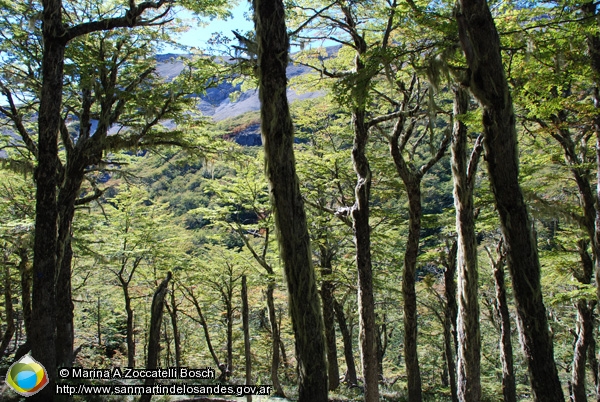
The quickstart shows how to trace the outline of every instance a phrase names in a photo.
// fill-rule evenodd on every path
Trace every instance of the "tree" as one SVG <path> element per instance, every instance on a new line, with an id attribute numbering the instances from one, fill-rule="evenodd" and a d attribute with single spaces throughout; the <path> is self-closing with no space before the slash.
<path id="1" fill-rule="evenodd" d="M 16 75 L 17 79 L 33 79 L 35 95 L 39 97 L 38 123 L 39 127 L 38 144 L 33 142 L 15 102 L 9 84 L 2 82 L 2 91 L 8 100 L 9 107 L 2 112 L 13 121 L 27 148 L 39 160 L 36 176 L 39 180 L 37 205 L 39 216 L 36 224 L 39 228 L 35 247 L 34 270 L 40 273 L 35 278 L 48 277 L 55 269 L 59 280 L 56 302 L 61 303 L 61 309 L 54 310 L 54 300 L 44 314 L 34 311 L 35 319 L 41 320 L 33 337 L 47 337 L 45 342 L 34 342 L 47 351 L 55 336 L 59 336 L 57 348 L 58 357 L 45 354 L 41 349 L 34 351 L 34 355 L 40 355 L 42 360 L 48 359 L 46 366 L 55 367 L 54 359 L 58 358 L 60 364 L 69 365 L 72 358 L 72 309 L 69 305 L 69 266 L 70 252 L 69 247 L 70 223 L 72 219 L 72 203 L 81 181 L 83 165 L 96 163 L 102 152 L 101 139 L 88 141 L 91 137 L 90 128 L 86 121 L 81 121 L 83 129 L 76 144 L 71 144 L 65 123 L 68 113 L 61 117 L 65 56 L 69 61 L 65 71 L 73 73 L 69 49 L 78 47 L 74 43 L 92 33 L 145 25 L 159 25 L 166 22 L 171 3 L 167 1 L 147 2 L 137 5 L 132 1 L 127 9 L 120 7 L 107 11 L 96 8 L 100 16 L 82 15 L 94 8 L 70 3 L 65 5 L 60 1 L 43 2 L 43 9 L 36 9 L 32 3 L 17 3 L 11 6 L 13 13 L 9 12 L 3 17 L 3 21 L 17 27 L 21 14 L 32 23 L 22 24 L 4 36 L 3 45 L 16 46 L 25 49 L 25 59 L 38 57 L 37 61 L 25 60 L 25 68 Z M 84 102 L 78 117 L 85 120 L 95 113 L 93 104 L 96 99 L 90 86 L 91 81 L 86 81 L 86 72 L 79 70 L 81 97 Z M 110 127 L 122 112 L 123 98 L 112 99 L 108 94 L 102 103 L 104 115 L 99 126 L 101 131 Z M 213 15 L 219 12 L 221 1 L 208 1 L 195 4 L 196 10 Z M 63 142 L 62 146 L 71 154 L 64 171 L 58 157 L 57 135 L 60 131 Z M 37 282 L 34 286 L 37 300 L 46 299 L 55 294 L 55 290 L 45 289 L 43 284 Z M 103 76 L 104 88 L 117 77 L 112 74 Z M 28 35 L 27 26 L 38 34 L 39 41 Z M 48 331 L 48 325 L 52 326 L 56 318 L 59 331 Z M 117 57 L 111 60 L 118 63 L 107 69 L 116 70 L 121 63 Z M 55 224 L 59 228 L 58 237 L 52 235 Z M 50 256 L 52 247 L 56 250 L 56 256 Z M 144 79 L 148 73 L 142 73 L 139 78 Z M 56 197 L 60 186 L 64 191 Z M 27 70 L 27 64 L 35 68 Z M 17 70 L 23 65 L 15 64 Z M 69 17 L 63 20 L 63 13 Z M 134 80 L 135 87 L 140 81 Z M 19 98 L 27 102 L 29 98 Z M 8 53 L 14 55 L 14 49 Z M 117 47 L 122 47 L 126 40 Z"/>
<path id="2" fill-rule="evenodd" d="M 270 189 L 281 256 L 284 264 L 289 294 L 289 304 L 295 336 L 299 378 L 299 401 L 327 401 L 327 373 L 323 322 L 313 266 L 305 212 L 296 174 L 293 147 L 293 124 L 290 116 L 286 93 L 289 39 L 285 24 L 285 12 L 282 0 L 256 0 L 253 5 L 258 52 L 259 97 L 261 102 L 261 128 L 265 153 L 265 169 L 270 185 Z"/>
<path id="3" fill-rule="evenodd" d="M 166 278 L 159 284 L 154 293 L 151 308 L 151 314 L 149 335 L 146 368 L 150 370 L 158 368 L 158 356 L 160 348 L 160 326 L 162 321 L 163 309 L 166 295 L 168 291 L 168 284 L 172 277 L 171 272 L 168 272 Z M 144 380 L 144 386 L 151 387 L 157 379 L 151 376 Z M 149 394 L 145 394 L 140 397 L 140 402 L 149 402 L 152 396 Z"/>
<path id="4" fill-rule="evenodd" d="M 511 81 L 517 107 L 522 108 L 523 126 L 531 136 L 547 139 L 547 147 L 559 146 L 565 160 L 552 158 L 553 169 L 565 170 L 573 180 L 576 197 L 563 200 L 558 196 L 560 191 L 551 187 L 535 189 L 536 197 L 542 213 L 551 211 L 562 227 L 580 226 L 581 231 L 572 232 L 577 241 L 564 238 L 552 244 L 558 247 L 565 247 L 580 261 L 572 276 L 578 281 L 580 289 L 587 289 L 592 282 L 595 270 L 598 276 L 598 257 L 600 250 L 597 233 L 598 227 L 597 183 L 595 177 L 598 173 L 597 131 L 598 125 L 597 96 L 598 76 L 598 25 L 594 17 L 596 13 L 596 4 L 569 5 L 557 2 L 549 14 L 545 7 L 532 7 L 528 13 L 548 26 L 542 34 L 535 32 L 536 26 L 529 18 L 521 24 L 534 58 L 519 54 L 511 73 L 514 77 Z M 569 392 L 575 401 L 586 400 L 585 356 L 588 356 L 597 390 L 596 394 L 600 395 L 598 374 L 595 352 L 594 332 L 588 331 L 598 297 L 598 288 L 596 279 L 596 297 L 590 299 L 586 292 L 580 292 L 581 299 L 574 301 L 577 309 L 576 338 L 574 350 L 572 375 L 569 384 Z M 512 43 L 523 43 L 521 38 L 514 38 Z M 580 52 L 580 48 L 586 48 L 588 53 Z M 536 86 L 543 81 L 544 87 Z M 559 11 L 564 7 L 567 13 Z"/>
<path id="5" fill-rule="evenodd" d="M 240 239 L 244 246 L 242 252 L 248 252 L 254 261 L 264 270 L 263 279 L 267 282 L 266 299 L 269 325 L 272 338 L 271 347 L 271 365 L 270 374 L 275 395 L 285 397 L 279 378 L 279 369 L 283 347 L 274 295 L 277 287 L 278 267 L 273 255 L 272 248 L 273 216 L 268 196 L 268 188 L 264 175 L 260 171 L 259 162 L 249 154 L 236 157 L 236 163 L 231 165 L 236 169 L 235 177 L 218 180 L 210 180 L 207 187 L 214 192 L 220 208 L 213 205 L 212 208 L 199 208 L 192 213 L 197 214 L 202 214 L 203 218 L 211 220 L 211 226 L 218 227 L 220 232 L 226 231 L 226 236 L 234 236 Z"/>
<path id="6" fill-rule="evenodd" d="M 31 266 L 30 261 L 33 238 L 34 206 L 33 202 L 34 196 L 34 190 L 31 182 L 21 174 L 9 171 L 4 171 L 0 185 L 2 196 L 0 200 L 0 213 L 3 223 L 0 229 L 0 239 L 3 251 L 2 256 L 4 268 L 9 271 L 4 271 L 4 289 L 6 321 L 7 325 L 0 355 L 4 355 L 9 346 L 9 342 L 17 330 L 24 326 L 25 334 L 29 333 L 31 316 Z M 18 292 L 14 292 L 13 276 L 15 272 L 11 267 L 17 268 L 20 281 L 20 306 L 21 314 L 17 311 L 13 312 L 13 302 Z M 25 355 L 23 351 L 28 345 L 26 341 L 17 347 L 16 354 Z M 22 339 L 15 339 L 15 347 Z M 11 331 L 11 321 L 15 325 Z"/>
<path id="7" fill-rule="evenodd" d="M 100 267 L 114 274 L 109 284 L 118 286 L 123 294 L 122 305 L 125 310 L 126 321 L 127 367 L 136 367 L 136 315 L 143 312 L 137 300 L 146 295 L 150 286 L 143 280 L 154 275 L 150 271 L 159 272 L 185 265 L 187 260 L 186 237 L 180 233 L 178 228 L 171 225 L 172 215 L 168 213 L 164 204 L 152 204 L 146 191 L 139 187 L 121 185 L 114 196 L 105 200 L 106 204 L 102 208 L 104 217 L 93 224 L 92 230 L 79 232 L 80 241 L 89 242 L 88 250 L 92 252 Z"/>
<path id="8" fill-rule="evenodd" d="M 58 162 L 60 172 L 57 201 L 58 213 L 57 264 L 61 267 L 58 274 L 56 298 L 57 306 L 57 360 L 59 365 L 69 366 L 73 359 L 73 305 L 71 301 L 71 230 L 75 207 L 98 197 L 102 191 L 95 186 L 82 197 L 80 191 L 89 168 L 101 164 L 104 151 L 142 146 L 149 147 L 165 144 L 182 144 L 186 142 L 176 130 L 165 130 L 159 125 L 163 119 L 171 119 L 182 124 L 182 109 L 192 101 L 187 95 L 198 92 L 199 86 L 190 87 L 190 79 L 205 82 L 202 77 L 190 73 L 187 81 L 181 77 L 167 83 L 155 74 L 153 58 L 140 57 L 155 50 L 157 41 L 164 39 L 164 35 L 154 28 L 140 28 L 134 33 L 116 23 L 114 30 L 107 32 L 92 32 L 84 36 L 74 35 L 64 55 L 69 61 L 65 74 L 65 102 L 60 107 L 63 114 L 60 118 L 60 135 L 66 163 Z M 35 69 L 43 62 L 35 56 L 42 53 L 41 48 L 32 49 L 16 44 L 14 40 L 6 40 L 5 46 L 12 58 L 20 62 L 14 66 L 3 66 L 7 83 L 2 83 L 2 91 L 9 106 L 1 110 L 12 122 L 24 145 L 31 154 L 38 156 L 38 147 L 25 123 L 35 109 L 40 82 Z M 29 87 L 31 99 L 21 106 L 14 101 L 19 86 Z M 41 44 L 40 33 L 35 29 L 24 33 L 33 44 Z M 85 25 L 89 16 L 77 15 L 83 11 L 75 7 L 71 11 L 75 20 Z M 116 125 L 129 128 L 111 136 L 107 132 Z M 25 10 L 34 19 L 35 8 Z M 138 46 L 137 41 L 147 41 L 147 46 Z M 113 14 L 123 10 L 110 10 Z"/>
<path id="9" fill-rule="evenodd" d="M 33 269 L 32 331 L 31 335 L 32 355 L 46 367 L 52 384 L 33 397 L 37 400 L 52 400 L 55 370 L 57 366 L 56 345 L 56 318 L 57 314 L 55 298 L 54 280 L 60 268 L 60 260 L 56 252 L 58 245 L 58 217 L 57 194 L 60 166 L 58 155 L 58 134 L 61 128 L 61 112 L 63 89 L 65 50 L 68 42 L 78 37 L 96 31 L 139 25 L 151 22 L 141 18 L 147 10 L 158 10 L 165 5 L 167 1 L 147 2 L 137 7 L 133 1 L 129 9 L 122 16 L 91 21 L 72 26 L 65 25 L 63 17 L 63 5 L 61 0 L 49 0 L 43 2 L 42 18 L 42 30 L 43 46 L 41 68 L 42 77 L 38 121 L 39 125 L 36 176 L 37 189 L 36 196 L 36 216 Z"/>
<path id="10" fill-rule="evenodd" d="M 251 385 L 252 381 L 252 367 L 250 345 L 249 320 L 249 310 L 247 288 L 247 278 L 245 274 L 242 277 L 241 293 L 242 305 L 242 322 L 244 337 L 244 345 L 245 367 L 245 385 Z M 252 396 L 247 394 L 246 401 L 251 402 L 252 400 Z"/>
<path id="11" fill-rule="evenodd" d="M 493 270 L 496 294 L 496 306 L 498 317 L 500 324 L 500 350 L 502 366 L 502 386 L 504 402 L 516 402 L 517 398 L 516 394 L 515 373 L 514 374 L 512 343 L 511 338 L 511 326 L 506 291 L 504 273 L 504 254 L 502 248 L 502 242 L 499 242 L 497 249 L 498 258 L 494 258 L 488 248 L 486 248 Z"/>
<path id="12" fill-rule="evenodd" d="M 466 82 L 483 109 L 484 142 L 489 176 L 501 222 L 501 227 L 507 254 L 507 263 L 512 277 L 524 352 L 527 358 L 534 398 L 539 401 L 563 401 L 564 398 L 553 356 L 553 346 L 548 329 L 548 324 L 540 284 L 540 267 L 535 240 L 533 236 L 529 217 L 519 183 L 516 127 L 512 101 L 505 74 L 500 51 L 500 39 L 487 3 L 479 0 L 460 0 L 457 15 L 460 41 L 470 70 L 470 75 Z"/>
<path id="13" fill-rule="evenodd" d="M 453 89 L 454 93 L 454 116 L 453 139 L 451 148 L 452 156 L 452 167 L 454 186 L 454 201 L 456 213 L 457 244 L 458 288 L 458 321 L 457 325 L 458 339 L 458 399 L 463 400 L 477 400 L 481 399 L 480 366 L 481 343 L 479 322 L 477 243 L 475 231 L 475 217 L 473 201 L 473 193 L 478 160 L 481 152 L 481 137 L 479 137 L 467 163 L 467 144 L 468 130 L 465 124 L 460 121 L 461 115 L 467 114 L 470 98 L 468 92 L 465 88 L 458 86 Z"/>

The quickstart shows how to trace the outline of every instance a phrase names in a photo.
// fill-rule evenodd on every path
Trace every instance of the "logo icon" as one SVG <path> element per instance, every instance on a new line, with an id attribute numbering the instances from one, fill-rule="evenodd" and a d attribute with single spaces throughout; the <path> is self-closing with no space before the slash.
<path id="1" fill-rule="evenodd" d="M 6 376 L 6 384 L 11 387 L 14 391 L 23 396 L 27 397 L 35 394 L 45 387 L 49 381 L 45 368 L 38 362 L 29 355 L 26 355 L 13 364 L 9 369 Z"/>

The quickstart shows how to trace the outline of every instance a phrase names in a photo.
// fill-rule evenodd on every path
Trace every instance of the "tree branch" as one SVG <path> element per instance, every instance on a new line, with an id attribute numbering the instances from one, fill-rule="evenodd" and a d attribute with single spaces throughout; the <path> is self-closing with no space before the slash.
<path id="1" fill-rule="evenodd" d="M 8 110 L 2 106 L 0 106 L 0 112 L 5 115 L 13 122 L 18 133 L 21 137 L 27 148 L 37 158 L 38 154 L 38 150 L 36 145 L 30 136 L 27 130 L 23 124 L 22 118 L 15 104 L 11 91 L 0 81 L 0 88 L 6 99 L 8 101 L 10 110 Z"/>
<path id="2" fill-rule="evenodd" d="M 156 20 L 162 18 L 167 14 L 171 7 L 173 0 L 162 0 L 155 2 L 147 1 L 136 6 L 135 1 L 129 1 L 130 9 L 121 17 L 108 18 L 76 25 L 68 29 L 63 37 L 64 44 L 77 37 L 98 31 L 104 31 L 122 27 L 131 27 L 145 25 L 160 25 L 160 23 L 155 23 Z M 140 20 L 141 15 L 147 10 L 152 9 L 160 9 L 164 4 L 168 4 L 167 10 L 158 16 L 147 21 Z M 166 23 L 166 20 L 161 23 Z"/>

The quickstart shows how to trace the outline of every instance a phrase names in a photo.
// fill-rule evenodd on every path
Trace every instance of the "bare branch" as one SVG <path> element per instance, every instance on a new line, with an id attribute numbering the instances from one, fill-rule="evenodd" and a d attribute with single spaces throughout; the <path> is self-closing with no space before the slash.
<path id="1" fill-rule="evenodd" d="M 315 9 L 315 13 L 310 17 L 295 30 L 291 32 L 287 33 L 290 37 L 295 36 L 310 23 L 323 12 L 330 8 L 338 2 L 334 0 L 334 2 L 324 7 L 320 10 L 316 11 Z"/>
<path id="2" fill-rule="evenodd" d="M 419 177 L 423 177 L 427 173 L 445 154 L 451 139 L 451 130 L 447 129 L 445 135 L 435 156 L 429 160 L 427 164 L 423 165 L 419 170 L 417 174 Z"/>
<path id="3" fill-rule="evenodd" d="M 10 110 L 8 110 L 2 106 L 0 106 L 0 112 L 5 115 L 13 122 L 18 133 L 20 135 L 28 150 L 37 157 L 38 155 L 38 150 L 36 145 L 30 136 L 22 121 L 22 117 L 15 104 L 11 91 L 0 81 L 0 88 L 6 99 L 8 101 Z"/>

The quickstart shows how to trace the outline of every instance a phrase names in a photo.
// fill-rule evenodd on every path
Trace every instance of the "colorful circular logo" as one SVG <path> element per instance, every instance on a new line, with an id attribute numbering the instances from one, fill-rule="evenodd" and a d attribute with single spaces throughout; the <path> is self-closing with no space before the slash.
<path id="1" fill-rule="evenodd" d="M 19 394 L 26 397 L 36 394 L 48 384 L 49 380 L 45 368 L 38 362 L 29 355 L 26 355 L 13 364 L 8 370 L 6 378 L 6 384 Z"/>

